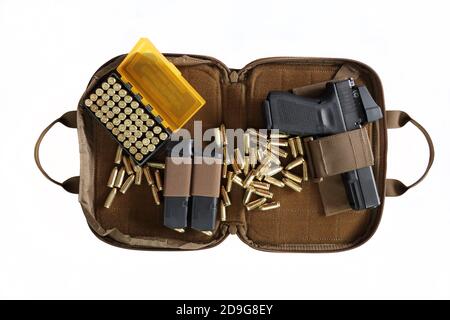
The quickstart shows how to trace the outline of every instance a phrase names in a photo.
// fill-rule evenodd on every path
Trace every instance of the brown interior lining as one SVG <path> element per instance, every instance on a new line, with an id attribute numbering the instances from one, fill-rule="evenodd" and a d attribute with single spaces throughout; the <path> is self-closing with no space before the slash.
<path id="1" fill-rule="evenodd" d="M 232 205 L 227 208 L 227 221 L 219 227 L 212 238 L 191 229 L 181 235 L 163 226 L 163 207 L 154 205 L 148 185 L 134 186 L 124 195 L 119 195 L 110 209 L 103 208 L 103 202 L 109 190 L 105 185 L 112 166 L 116 145 L 109 135 L 80 107 L 80 150 L 82 158 L 80 201 L 86 215 L 95 217 L 96 228 L 90 223 L 94 230 L 102 230 L 118 243 L 144 248 L 182 248 L 193 249 L 212 246 L 221 242 L 226 236 L 227 225 L 238 226 L 240 238 L 253 247 L 264 250 L 297 251 L 329 251 L 345 249 L 361 243 L 374 232 L 381 215 L 382 207 L 372 212 L 346 212 L 335 216 L 325 217 L 317 186 L 313 183 L 305 183 L 301 194 L 285 189 L 273 188 L 275 198 L 281 202 L 281 208 L 265 212 L 254 211 L 246 213 L 242 205 L 243 190 L 235 185 L 230 194 Z M 222 122 L 229 128 L 264 127 L 261 104 L 270 90 L 285 90 L 331 79 L 342 64 L 342 60 L 297 59 L 265 60 L 254 62 L 238 74 L 239 82 L 230 83 L 229 70 L 222 64 L 214 59 L 206 57 L 170 55 L 170 59 L 177 65 L 186 79 L 195 87 L 207 102 L 194 118 L 201 121 L 204 129 L 220 126 Z M 385 148 L 379 146 L 385 142 L 385 128 L 383 124 L 369 127 L 375 158 L 374 174 L 377 178 L 380 194 L 384 194 Z M 376 101 L 383 107 L 382 91 L 378 78 L 370 69 L 356 63 L 352 65 L 361 73 L 358 83 L 364 83 L 373 94 Z M 122 60 L 122 55 L 102 70 L 106 73 Z M 185 126 L 192 132 L 194 119 Z M 163 161 L 162 153 L 156 160 Z"/>

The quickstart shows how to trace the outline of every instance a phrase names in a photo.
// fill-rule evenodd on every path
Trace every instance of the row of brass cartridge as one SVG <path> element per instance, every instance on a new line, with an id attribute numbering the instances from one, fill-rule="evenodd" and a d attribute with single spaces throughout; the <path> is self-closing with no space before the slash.
<path id="1" fill-rule="evenodd" d="M 226 209 L 231 203 L 229 195 L 234 184 L 245 190 L 242 202 L 247 211 L 257 210 L 264 211 L 280 208 L 281 202 L 273 200 L 274 194 L 271 190 L 272 186 L 282 188 L 286 186 L 297 192 L 302 192 L 302 182 L 309 180 L 301 138 L 277 132 L 264 133 L 255 129 L 248 129 L 242 136 L 242 145 L 237 141 L 237 146 L 241 145 L 244 147 L 230 150 L 228 140 L 231 138 L 227 136 L 226 127 L 222 124 L 219 129 L 224 158 L 222 172 L 222 177 L 225 181 L 221 188 L 220 212 L 222 221 L 226 221 Z M 293 172 L 301 167 L 300 173 Z"/>
<path id="2" fill-rule="evenodd" d="M 85 100 L 84 105 L 94 117 L 98 119 L 122 147 L 128 155 L 141 165 L 150 158 L 153 153 L 164 143 L 170 138 L 169 133 L 163 125 L 154 117 L 131 91 L 122 83 L 120 79 L 113 74 L 98 83 L 97 87 L 93 89 Z"/>
<path id="3" fill-rule="evenodd" d="M 162 163 L 148 162 L 143 166 L 138 166 L 128 155 L 124 154 L 121 146 L 118 146 L 116 152 L 114 160 L 114 166 L 109 176 L 107 183 L 107 187 L 111 189 L 105 201 L 104 206 L 106 208 L 110 208 L 118 192 L 124 195 L 134 183 L 136 185 L 142 185 L 143 177 L 144 176 L 147 183 L 150 187 L 153 198 L 156 205 L 160 205 L 160 201 L 159 192 L 163 191 L 163 182 L 161 175 L 161 171 L 165 169 L 165 165 Z"/>

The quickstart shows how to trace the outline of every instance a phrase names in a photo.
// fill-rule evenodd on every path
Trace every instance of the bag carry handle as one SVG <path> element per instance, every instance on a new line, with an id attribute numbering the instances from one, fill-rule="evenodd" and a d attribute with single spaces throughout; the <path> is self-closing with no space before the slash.
<path id="1" fill-rule="evenodd" d="M 409 189 L 415 186 L 421 182 L 425 178 L 429 171 L 433 163 L 435 154 L 434 149 L 433 143 L 430 136 L 423 126 L 409 116 L 406 112 L 400 111 L 386 111 L 387 127 L 389 129 L 400 128 L 410 122 L 418 128 L 422 133 L 425 137 L 428 144 L 429 150 L 429 158 L 427 167 L 425 171 L 421 177 L 415 182 L 408 186 L 398 180 L 394 179 L 386 179 L 386 196 L 391 197 L 399 196 L 405 193 Z"/>
<path id="2" fill-rule="evenodd" d="M 40 135 L 36 143 L 34 151 L 34 156 L 36 164 L 38 168 L 47 179 L 63 188 L 70 193 L 79 194 L 79 186 L 80 178 L 79 176 L 75 176 L 68 179 L 63 182 L 59 182 L 49 176 L 42 166 L 40 160 L 39 155 L 39 151 L 41 143 L 43 139 L 47 133 L 56 123 L 60 123 L 69 128 L 77 128 L 77 111 L 69 111 L 64 114 L 59 118 L 55 120 L 46 128 L 43 131 Z"/>

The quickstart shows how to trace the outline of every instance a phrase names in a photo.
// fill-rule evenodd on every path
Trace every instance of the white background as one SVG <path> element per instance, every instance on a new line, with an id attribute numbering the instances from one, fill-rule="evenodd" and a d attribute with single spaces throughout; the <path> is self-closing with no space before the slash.
<path id="1" fill-rule="evenodd" d="M 449 69 L 450 63 L 449 34 L 450 27 L 449 10 L 444 1 L 367 1 L 223 1 L 151 1 L 0 1 L 0 86 L 2 146 L 1 150 L 0 289 L 0 298 L 194 298 L 450 298 L 450 267 L 449 144 L 450 110 Z M 48 182 L 37 170 L 32 155 L 35 140 L 45 126 L 66 111 L 74 109 L 92 73 L 111 57 L 128 52 L 141 36 L 149 37 L 161 51 L 204 54 L 218 58 L 231 67 L 238 68 L 255 59 L 268 56 L 316 56 L 352 58 L 367 63 L 377 71 L 383 82 L 387 108 L 405 110 L 428 129 L 436 145 L 436 160 L 430 175 L 423 183 L 400 198 L 387 199 L 383 218 L 378 231 L 368 243 L 358 249 L 338 254 L 289 254 L 265 253 L 250 249 L 233 235 L 217 248 L 195 252 L 142 252 L 119 249 L 100 242 L 88 228 L 76 197 Z M 428 153 L 425 140 L 411 125 L 389 133 L 389 175 L 410 184 L 424 171 Z M 78 149 L 76 131 L 58 125 L 44 142 L 41 150 L 43 163 L 51 175 L 61 180 L 78 174 Z"/>

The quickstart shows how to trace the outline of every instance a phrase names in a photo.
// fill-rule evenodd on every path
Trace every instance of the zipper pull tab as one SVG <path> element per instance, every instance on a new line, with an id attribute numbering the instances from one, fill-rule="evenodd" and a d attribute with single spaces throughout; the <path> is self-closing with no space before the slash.
<path id="1" fill-rule="evenodd" d="M 237 83 L 238 81 L 238 72 L 235 70 L 233 70 L 229 75 L 230 82 L 233 83 Z"/>

